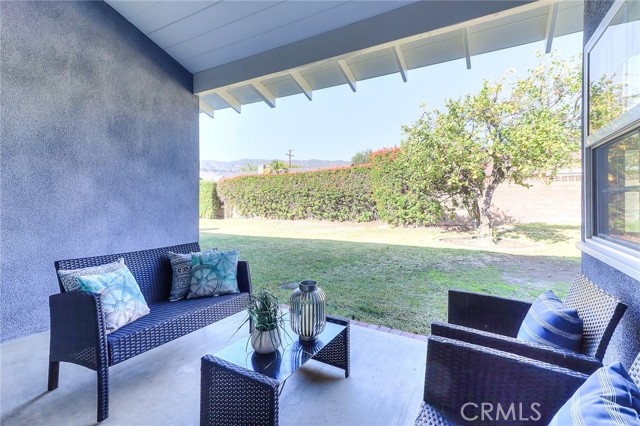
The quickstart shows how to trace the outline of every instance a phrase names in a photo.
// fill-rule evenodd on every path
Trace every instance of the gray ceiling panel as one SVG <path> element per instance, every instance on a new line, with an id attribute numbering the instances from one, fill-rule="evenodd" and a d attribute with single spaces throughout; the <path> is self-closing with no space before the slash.
<path id="1" fill-rule="evenodd" d="M 287 77 L 276 81 L 268 82 L 264 81 L 264 85 L 278 98 L 294 95 L 302 93 L 301 90 L 292 77 Z"/>
<path id="2" fill-rule="evenodd" d="M 161 1 L 146 1 L 132 0 L 134 1 L 126 0 L 111 0 L 106 2 L 123 16 L 127 19 L 138 14 L 143 12 L 149 9 Z"/>
<path id="3" fill-rule="evenodd" d="M 350 65 L 350 67 L 355 76 L 358 81 L 380 76 L 386 75 L 397 72 L 399 69 L 394 55 L 391 49 L 386 49 L 382 55 L 368 55 L 367 60 L 353 61 Z"/>
<path id="4" fill-rule="evenodd" d="M 160 46 L 166 48 L 174 46 L 213 30 L 232 25 L 236 21 L 250 15 L 260 12 L 260 11 L 273 6 L 273 3 L 265 1 L 248 1 L 234 2 L 222 1 L 198 13 L 176 22 L 154 32 L 148 35 Z"/>
<path id="5" fill-rule="evenodd" d="M 182 1 L 178 2 L 159 2 L 143 12 L 130 17 L 128 20 L 144 33 L 148 35 L 152 32 L 190 16 L 195 14 L 215 4 L 215 1 Z"/>
<path id="6" fill-rule="evenodd" d="M 483 31 L 470 33 L 470 49 L 472 55 L 480 54 L 501 49 L 515 45 L 525 44 L 532 40 L 539 40 L 544 39 L 546 32 L 547 16 L 538 16 L 517 22 L 500 26 L 492 29 L 488 29 Z"/>
<path id="7" fill-rule="evenodd" d="M 431 43 L 408 50 L 404 51 L 407 64 L 409 69 L 417 68 L 444 62 L 461 58 L 465 56 L 462 37 L 461 35 L 456 38 L 449 37 L 437 43 Z M 458 35 L 461 32 L 457 31 Z"/>
<path id="8" fill-rule="evenodd" d="M 235 22 L 232 30 L 221 28 L 208 32 L 192 39 L 166 49 L 169 54 L 186 59 L 190 59 L 247 39 L 266 33 L 271 29 L 291 23 L 310 15 L 337 5 L 337 2 L 323 2 L 319 1 L 280 3 L 249 16 Z M 298 39 L 303 38 L 305 34 L 290 34 L 291 38 Z"/>

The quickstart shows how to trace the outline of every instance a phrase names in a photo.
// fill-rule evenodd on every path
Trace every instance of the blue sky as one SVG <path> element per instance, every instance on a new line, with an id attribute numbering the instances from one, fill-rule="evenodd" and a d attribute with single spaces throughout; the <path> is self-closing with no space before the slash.
<path id="1" fill-rule="evenodd" d="M 535 52 L 544 49 L 543 41 L 514 48 L 471 57 L 472 68 L 467 71 L 464 59 L 409 71 L 408 82 L 404 83 L 398 74 L 357 82 L 357 93 L 352 92 L 348 85 L 315 91 L 311 102 L 303 94 L 277 99 L 276 108 L 271 108 L 264 103 L 244 105 L 240 115 L 230 108 L 215 112 L 215 119 L 200 113 L 200 160 L 228 161 L 249 158 L 276 159 L 286 160 L 287 150 L 293 149 L 294 159 L 350 160 L 355 153 L 370 148 L 374 150 L 399 145 L 403 136 L 400 126 L 412 124 L 422 112 L 421 105 L 426 103 L 429 109 L 441 109 L 447 98 L 455 98 L 478 91 L 484 79 L 497 79 L 512 67 L 520 75 L 537 64 Z M 556 38 L 553 47 L 565 59 L 581 52 L 582 33 Z"/>

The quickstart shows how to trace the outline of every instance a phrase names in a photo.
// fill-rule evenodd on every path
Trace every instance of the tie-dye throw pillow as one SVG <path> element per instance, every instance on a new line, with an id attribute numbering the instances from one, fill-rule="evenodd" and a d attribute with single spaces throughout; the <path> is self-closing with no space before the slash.
<path id="1" fill-rule="evenodd" d="M 214 252 L 192 253 L 191 257 L 192 265 L 192 270 L 190 290 L 187 296 L 188 299 L 222 295 L 226 294 L 239 293 L 237 278 L 237 269 L 239 254 L 239 250 L 232 250 L 224 252 Z"/>
<path id="2" fill-rule="evenodd" d="M 96 266 L 70 270 L 58 270 L 58 275 L 65 291 L 80 291 L 82 290 L 79 279 L 80 276 L 97 275 L 115 271 L 125 266 L 124 259 L 120 257 L 118 260 L 113 262 Z"/>
<path id="3" fill-rule="evenodd" d="M 115 271 L 99 275 L 82 276 L 78 278 L 83 290 L 100 295 L 101 301 L 107 332 L 109 333 L 143 316 L 148 314 L 150 310 L 145 300 L 135 279 L 128 268 L 126 266 Z"/>
<path id="4" fill-rule="evenodd" d="M 191 253 L 184 254 L 180 253 L 176 253 L 169 251 L 167 254 L 171 264 L 172 270 L 172 285 L 169 300 L 171 301 L 175 301 L 183 299 L 188 295 L 190 289 L 192 272 Z M 217 251 L 217 248 L 212 248 L 206 251 L 209 252 Z"/>

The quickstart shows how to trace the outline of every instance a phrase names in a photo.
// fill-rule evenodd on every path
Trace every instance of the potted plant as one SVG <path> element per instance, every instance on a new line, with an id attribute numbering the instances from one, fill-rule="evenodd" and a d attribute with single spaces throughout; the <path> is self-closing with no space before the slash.
<path id="1" fill-rule="evenodd" d="M 281 330 L 284 330 L 284 314 L 280 311 L 278 299 L 268 291 L 264 291 L 251 296 L 247 309 L 248 316 L 243 324 L 250 320 L 255 328 L 251 335 L 250 340 L 252 346 L 255 351 L 260 354 L 267 354 L 275 352 L 281 346 L 282 337 Z"/>

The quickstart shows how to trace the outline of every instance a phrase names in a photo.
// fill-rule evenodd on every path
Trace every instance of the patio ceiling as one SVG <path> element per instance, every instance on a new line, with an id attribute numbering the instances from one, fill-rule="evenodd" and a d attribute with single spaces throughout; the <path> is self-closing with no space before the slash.
<path id="1" fill-rule="evenodd" d="M 359 81 L 396 72 L 406 82 L 410 70 L 465 57 L 467 69 L 472 66 L 472 56 L 546 39 L 547 50 L 551 49 L 553 38 L 583 30 L 583 2 L 579 0 L 499 1 L 470 0 L 454 1 L 199 1 L 106 1 L 186 68 L 194 74 L 194 93 L 200 97 L 200 110 L 212 116 L 215 110 L 231 108 L 240 113 L 242 105 L 261 102 L 275 108 L 277 98 L 299 94 L 311 99 L 313 91 L 346 84 L 355 92 Z"/>

